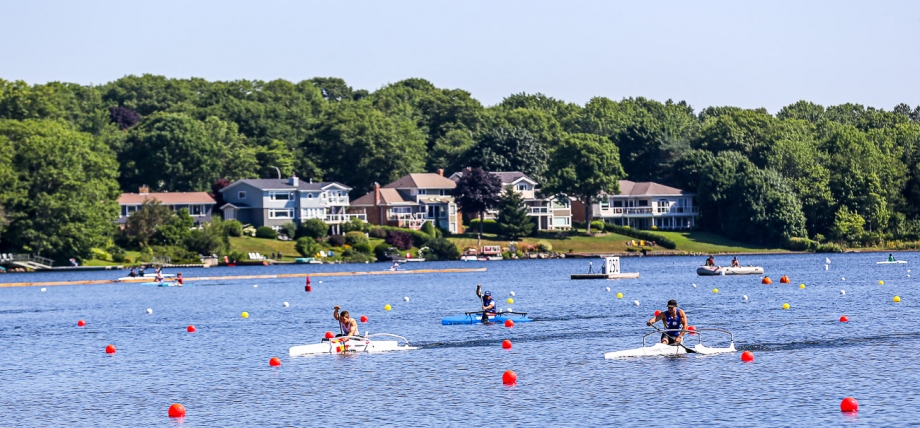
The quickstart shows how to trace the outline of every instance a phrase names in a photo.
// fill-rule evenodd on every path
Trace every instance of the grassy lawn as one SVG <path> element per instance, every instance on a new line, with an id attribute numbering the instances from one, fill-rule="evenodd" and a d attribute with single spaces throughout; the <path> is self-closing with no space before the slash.
<path id="1" fill-rule="evenodd" d="M 250 252 L 257 252 L 269 258 L 272 253 L 281 252 L 283 256 L 282 261 L 288 261 L 292 262 L 297 258 L 301 257 L 295 249 L 295 241 L 283 241 L 275 239 L 269 239 L 250 237 L 230 237 L 229 239 L 232 251 L 236 251 L 241 252 L 245 255 Z"/>
<path id="2" fill-rule="evenodd" d="M 691 232 L 674 232 L 654 231 L 654 233 L 667 237 L 677 244 L 677 249 L 681 251 L 704 253 L 735 252 L 781 252 L 788 251 L 780 248 L 769 248 L 737 242 L 723 236 L 710 233 L 697 231 Z"/>

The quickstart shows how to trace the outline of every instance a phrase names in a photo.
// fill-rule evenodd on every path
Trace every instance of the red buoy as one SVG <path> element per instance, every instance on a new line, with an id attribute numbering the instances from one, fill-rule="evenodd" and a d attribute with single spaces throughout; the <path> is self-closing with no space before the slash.
<path id="1" fill-rule="evenodd" d="M 846 397 L 841 401 L 840 406 L 841 412 L 858 412 L 858 408 L 859 406 L 857 400 L 851 397 Z"/>
<path id="2" fill-rule="evenodd" d="M 105 351 L 108 354 L 112 354 L 116 353 L 116 347 L 113 345 L 110 344 L 106 346 Z"/>
<path id="3" fill-rule="evenodd" d="M 503 384 L 508 385 L 512 385 L 516 384 L 517 378 L 517 376 L 515 372 L 510 370 L 506 370 L 508 371 L 505 371 L 502 377 Z"/>
<path id="4" fill-rule="evenodd" d="M 281 365 L 281 360 L 277 357 L 272 357 L 269 362 L 269 365 L 273 367 L 276 367 Z"/>
<path id="5" fill-rule="evenodd" d="M 310 285 L 306 285 L 305 287 L 305 291 L 307 292 L 311 292 L 312 290 L 312 286 Z"/>
<path id="6" fill-rule="evenodd" d="M 654 313 L 655 318 L 656 317 L 660 315 L 661 313 L 661 311 L 660 310 L 656 310 Z"/>
<path id="7" fill-rule="evenodd" d="M 325 338 L 330 339 L 335 337 L 334 333 L 330 331 L 326 331 L 328 332 L 325 332 Z"/>
<path id="8" fill-rule="evenodd" d="M 697 334 L 692 331 L 696 331 L 696 326 L 689 326 L 688 325 L 687 330 L 690 331 L 689 335 L 694 335 Z"/>
<path id="9" fill-rule="evenodd" d="M 744 362 L 752 362 L 754 359 L 754 354 L 750 351 L 744 351 L 741 356 L 741 360 Z"/>
<path id="10" fill-rule="evenodd" d="M 848 317 L 844 315 L 845 316 L 841 316 L 839 320 L 841 322 L 847 322 L 849 321 Z"/>
<path id="11" fill-rule="evenodd" d="M 189 333 L 193 333 L 196 332 L 196 328 L 192 325 L 189 325 L 187 328 L 187 332 Z"/>
<path id="12" fill-rule="evenodd" d="M 85 321 L 81 319 L 82 320 L 78 320 L 77 325 L 80 327 L 84 327 L 86 325 Z"/>
<path id="13" fill-rule="evenodd" d="M 176 403 L 170 406 L 168 412 L 168 416 L 171 418 L 182 418 L 186 417 L 186 409 L 182 404 Z"/>
<path id="14" fill-rule="evenodd" d="M 368 321 L 368 317 L 366 315 L 362 315 L 360 318 L 360 322 L 365 323 L 369 322 Z"/>
<path id="15" fill-rule="evenodd" d="M 512 320 L 508 319 L 506 319 L 504 323 L 504 326 L 507 328 L 511 328 L 514 326 L 514 322 Z"/>
<path id="16" fill-rule="evenodd" d="M 512 347 L 512 343 L 510 340 L 506 339 L 507 340 L 503 340 L 502 344 L 502 348 L 505 349 L 511 349 Z"/>
<path id="17" fill-rule="evenodd" d="M 311 283 L 310 277 L 308 277 L 310 276 L 306 277 L 306 285 L 310 285 Z"/>

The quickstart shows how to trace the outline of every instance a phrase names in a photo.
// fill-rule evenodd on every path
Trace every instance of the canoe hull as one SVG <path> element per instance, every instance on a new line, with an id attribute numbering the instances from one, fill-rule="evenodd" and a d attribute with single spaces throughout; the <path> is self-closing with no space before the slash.
<path id="1" fill-rule="evenodd" d="M 764 274 L 764 269 L 759 266 L 720 267 L 714 267 L 700 266 L 697 270 L 697 274 L 701 276 L 741 275 L 760 275 Z"/>
<path id="2" fill-rule="evenodd" d="M 621 351 L 609 352 L 604 354 L 604 359 L 612 359 L 647 356 L 667 356 L 688 354 L 688 352 L 683 346 L 662 344 L 661 342 L 651 346 L 628 350 Z M 710 355 L 724 353 L 737 352 L 733 344 L 726 348 L 713 348 L 707 347 L 701 344 L 697 344 L 691 348 L 699 354 L 704 355 Z"/>
<path id="3" fill-rule="evenodd" d="M 463 315 L 451 316 L 442 318 L 442 325 L 467 325 L 480 324 L 482 323 L 481 314 L 471 314 L 469 315 Z M 524 322 L 529 322 L 534 321 L 525 315 L 517 314 L 497 314 L 499 315 L 489 317 L 489 321 L 493 323 L 503 323 L 507 320 L 511 320 L 515 323 Z"/>
<path id="4" fill-rule="evenodd" d="M 908 263 L 907 261 L 903 260 L 900 260 L 896 261 L 888 261 L 876 262 L 876 264 L 904 264 Z"/>
<path id="5" fill-rule="evenodd" d="M 400 341 L 390 340 L 371 340 L 363 338 L 337 338 L 314 344 L 296 346 L 289 348 L 289 354 L 291 357 L 324 354 L 376 353 L 381 352 L 413 350 L 418 348 L 405 345 L 400 345 Z"/>

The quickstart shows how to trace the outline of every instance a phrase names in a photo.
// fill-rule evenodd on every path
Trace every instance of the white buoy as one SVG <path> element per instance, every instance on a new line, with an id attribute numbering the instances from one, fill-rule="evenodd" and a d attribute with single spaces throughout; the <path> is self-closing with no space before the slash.
<path id="1" fill-rule="evenodd" d="M 847 294 L 846 293 L 845 290 L 840 290 L 840 294 L 843 295 Z"/>
<path id="2" fill-rule="evenodd" d="M 845 277 L 842 277 L 841 280 L 845 281 Z"/>
<path id="3" fill-rule="evenodd" d="M 405 296 L 404 299 L 405 302 L 409 302 L 409 300 L 410 300 L 408 296 Z"/>
<path id="4" fill-rule="evenodd" d="M 324 281 L 320 280 L 319 283 L 322 284 L 323 282 Z"/>
<path id="5" fill-rule="evenodd" d="M 825 270 L 829 270 L 829 265 L 825 265 Z"/>
<path id="6" fill-rule="evenodd" d="M 635 305 L 633 306 L 640 306 L 640 302 L 638 300 L 634 300 L 633 304 Z"/>
<path id="7" fill-rule="evenodd" d="M 514 291 L 510 291 L 510 296 L 515 296 L 515 292 Z"/>
<path id="8" fill-rule="evenodd" d="M 697 288 L 697 285 L 696 284 L 692 284 L 693 288 Z"/>
<path id="9" fill-rule="evenodd" d="M 289 307 L 289 302 L 283 302 L 283 307 Z"/>
<path id="10" fill-rule="evenodd" d="M 907 272 L 910 273 L 911 271 L 911 269 L 908 269 Z"/>
<path id="11" fill-rule="evenodd" d="M 610 287 L 606 287 L 606 292 L 610 292 L 611 291 Z"/>
<path id="12" fill-rule="evenodd" d="M 258 288 L 258 284 L 254 284 L 253 287 L 254 288 Z"/>
<path id="13" fill-rule="evenodd" d="M 510 306 L 509 308 L 506 308 L 506 312 L 513 312 L 513 310 Z"/>
<path id="14" fill-rule="evenodd" d="M 742 301 L 746 301 L 745 302 L 749 300 L 748 296 L 747 295 L 743 295 L 742 297 Z"/>
<path id="15" fill-rule="evenodd" d="M 910 278 L 910 274 L 908 274 L 907 277 Z"/>
<path id="16" fill-rule="evenodd" d="M 154 311 L 150 308 L 147 308 L 146 311 L 147 314 L 152 314 L 153 312 Z"/>
<path id="17" fill-rule="evenodd" d="M 46 287 L 45 289 L 44 287 L 39 290 L 42 292 L 46 292 Z"/>

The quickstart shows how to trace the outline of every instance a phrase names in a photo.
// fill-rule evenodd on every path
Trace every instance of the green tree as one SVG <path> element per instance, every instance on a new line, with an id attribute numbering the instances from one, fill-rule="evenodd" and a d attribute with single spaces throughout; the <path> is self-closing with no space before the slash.
<path id="1" fill-rule="evenodd" d="M 522 128 L 511 128 L 499 127 L 485 135 L 473 149 L 469 161 L 469 165 L 491 171 L 521 171 L 538 181 L 542 181 L 546 171 L 547 155 L 543 146 L 526 130 Z"/>
<path id="2" fill-rule="evenodd" d="M 287 237 L 292 239 L 296 237 L 297 228 L 298 228 L 297 224 L 293 222 L 288 222 L 281 225 L 280 231 L 284 233 Z"/>
<path id="3" fill-rule="evenodd" d="M 185 239 L 185 245 L 188 250 L 195 252 L 201 255 L 213 255 L 226 254 L 230 248 L 228 231 L 232 228 L 227 225 L 219 217 L 214 217 L 210 222 L 203 224 L 201 228 L 190 231 L 189 235 Z"/>
<path id="4" fill-rule="evenodd" d="M 189 235 L 194 225 L 194 220 L 189 214 L 188 209 L 184 208 L 169 215 L 167 220 L 156 228 L 156 233 L 154 237 L 158 244 L 169 245 L 179 245 L 183 243 Z"/>
<path id="5" fill-rule="evenodd" d="M 318 240 L 323 238 L 328 234 L 329 226 L 322 219 L 312 218 L 302 222 L 299 229 L 297 236 L 313 238 L 313 239 Z"/>
<path id="6" fill-rule="evenodd" d="M 832 231 L 832 236 L 839 241 L 850 243 L 860 240 L 865 232 L 864 231 L 865 220 L 857 213 L 849 210 L 846 206 L 842 206 L 835 214 L 835 219 Z"/>
<path id="7" fill-rule="evenodd" d="M 524 202 L 523 197 L 512 189 L 506 189 L 502 194 L 498 202 L 498 213 L 497 224 L 500 231 L 503 235 L 513 239 L 529 235 L 533 230 L 535 225 L 533 221 L 527 214 L 527 208 Z"/>
<path id="8" fill-rule="evenodd" d="M 423 254 L 426 260 L 432 261 L 443 260 L 447 261 L 452 260 L 458 260 L 460 257 L 460 252 L 454 243 L 443 237 L 433 238 L 427 245 L 429 249 Z M 386 246 L 381 250 L 386 251 L 388 248 L 388 244 L 381 244 L 381 246 Z"/>
<path id="9" fill-rule="evenodd" d="M 498 202 L 499 196 L 502 190 L 500 178 L 480 168 L 472 168 L 464 171 L 457 183 L 454 193 L 455 200 L 461 212 L 465 212 L 471 214 L 476 213 L 480 219 L 477 238 L 478 242 L 477 246 L 481 245 L 482 225 L 485 211 L 495 207 Z"/>
<path id="10" fill-rule="evenodd" d="M 143 248 L 148 247 L 156 234 L 159 228 L 168 223 L 175 215 L 169 208 L 163 205 L 159 201 L 153 200 L 145 200 L 142 206 L 128 217 L 125 224 L 124 233 L 136 244 Z"/>
<path id="11" fill-rule="evenodd" d="M 575 197 L 586 205 L 587 233 L 591 233 L 590 224 L 593 219 L 592 205 L 596 197 L 603 192 L 614 194 L 619 193 L 619 182 L 625 175 L 619 160 L 618 148 L 605 137 L 589 134 L 570 134 L 554 151 L 550 159 L 549 176 L 543 190 L 547 194 L 562 194 Z"/>
<path id="12" fill-rule="evenodd" d="M 320 244 L 312 238 L 308 237 L 301 237 L 296 240 L 295 246 L 295 250 L 304 257 L 314 257 L 322 248 Z"/>

